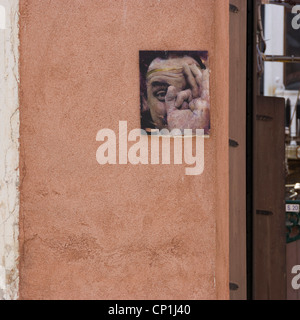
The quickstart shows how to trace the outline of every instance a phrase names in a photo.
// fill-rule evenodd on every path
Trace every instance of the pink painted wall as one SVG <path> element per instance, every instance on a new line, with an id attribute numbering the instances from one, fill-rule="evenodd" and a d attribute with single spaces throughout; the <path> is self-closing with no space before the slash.
<path id="1" fill-rule="evenodd" d="M 228 67 L 229 61 L 228 0 L 111 0 L 60 1 L 20 0 L 20 70 L 21 158 L 20 267 L 20 299 L 225 299 L 229 298 L 228 269 L 229 260 L 228 209 Z M 208 50 L 210 55 L 211 81 L 211 137 L 205 141 L 205 170 L 201 176 L 185 176 L 185 165 L 134 166 L 130 165 L 100 166 L 96 160 L 97 147 L 96 134 L 101 128 L 110 128 L 118 132 L 118 120 L 127 120 L 129 130 L 140 127 L 139 101 L 139 50 L 173 50 Z"/>

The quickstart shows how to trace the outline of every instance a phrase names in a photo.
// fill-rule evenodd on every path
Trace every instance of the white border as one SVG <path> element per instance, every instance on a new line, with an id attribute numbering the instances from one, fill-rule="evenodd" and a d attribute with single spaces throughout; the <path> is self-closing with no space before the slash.
<path id="1" fill-rule="evenodd" d="M 19 29 L 18 25 L 19 15 L 19 0 L 0 0 L 0 5 L 5 6 L 6 16 L 6 30 L 0 30 L 0 300 L 11 300 L 18 299 L 18 289 L 19 279 L 18 264 L 19 250 L 18 246 L 19 226 L 19 193 L 18 189 L 19 181 L 19 109 L 18 95 L 19 79 L 18 65 L 19 55 L 18 50 L 19 44 L 18 35 Z"/>

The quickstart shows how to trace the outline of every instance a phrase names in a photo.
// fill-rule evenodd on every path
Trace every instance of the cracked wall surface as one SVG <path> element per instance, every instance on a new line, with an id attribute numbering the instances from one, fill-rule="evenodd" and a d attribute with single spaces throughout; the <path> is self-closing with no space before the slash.
<path id="1" fill-rule="evenodd" d="M 19 228 L 18 224 L 19 218 L 19 194 L 18 190 L 19 178 L 19 114 L 18 91 L 19 76 L 18 71 L 18 48 L 19 44 L 18 39 L 18 24 L 19 0 L 0 0 L 0 5 L 4 6 L 6 13 L 6 30 L 0 30 L 0 300 L 18 299 L 18 285 L 19 281 L 18 276 L 18 242 Z"/>

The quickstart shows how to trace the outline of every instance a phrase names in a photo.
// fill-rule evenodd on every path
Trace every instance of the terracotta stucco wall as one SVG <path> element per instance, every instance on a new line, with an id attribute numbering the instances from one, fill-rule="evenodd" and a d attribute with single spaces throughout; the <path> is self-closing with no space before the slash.
<path id="1" fill-rule="evenodd" d="M 202 299 L 229 298 L 228 274 L 228 71 L 228 0 L 113 0 L 60 1 L 20 0 L 20 144 L 20 181 L 20 299 Z M 205 141 L 205 170 L 201 176 L 185 176 L 185 165 L 132 166 L 126 165 L 100 166 L 96 160 L 97 143 L 96 134 L 100 129 L 110 128 L 118 132 L 118 120 L 128 120 L 128 130 L 140 127 L 138 50 L 175 50 L 208 50 L 210 55 L 211 81 L 211 137 Z"/>

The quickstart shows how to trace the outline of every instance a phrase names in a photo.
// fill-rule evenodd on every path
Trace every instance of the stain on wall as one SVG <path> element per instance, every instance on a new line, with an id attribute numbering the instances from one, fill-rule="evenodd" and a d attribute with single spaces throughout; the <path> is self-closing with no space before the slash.
<path id="1" fill-rule="evenodd" d="M 228 271 L 228 68 L 228 1 L 220 0 L 185 0 L 172 0 L 60 1 L 20 0 L 20 67 L 21 83 L 20 88 L 21 144 L 20 155 L 21 195 L 20 218 L 20 299 L 225 299 L 229 298 Z M 96 134 L 100 129 L 109 128 L 118 132 L 119 120 L 128 120 L 128 130 L 140 127 L 139 96 L 139 50 L 208 50 L 210 55 L 211 79 L 211 137 L 205 141 L 205 170 L 201 176 L 185 176 L 185 166 L 171 165 L 112 165 L 100 166 L 96 160 L 97 147 Z"/>

